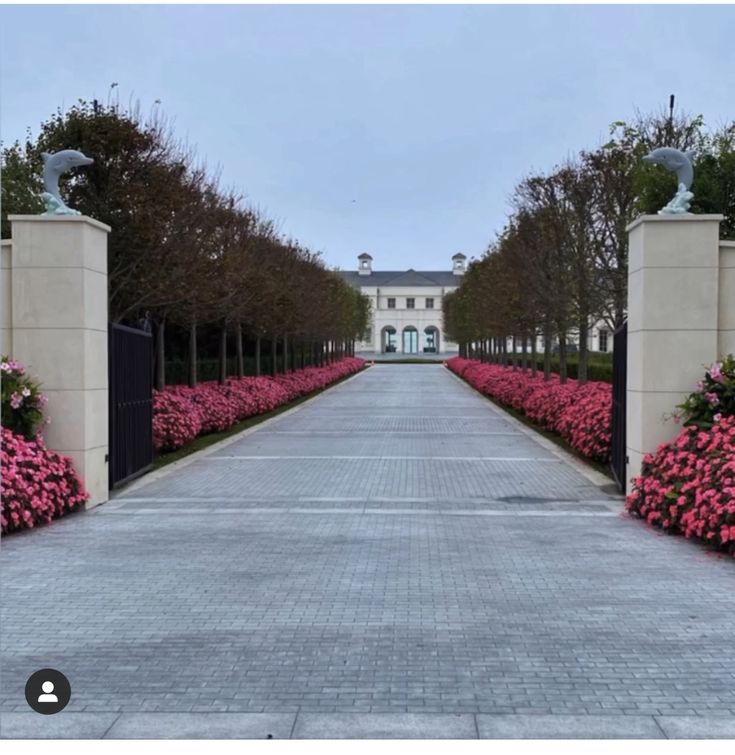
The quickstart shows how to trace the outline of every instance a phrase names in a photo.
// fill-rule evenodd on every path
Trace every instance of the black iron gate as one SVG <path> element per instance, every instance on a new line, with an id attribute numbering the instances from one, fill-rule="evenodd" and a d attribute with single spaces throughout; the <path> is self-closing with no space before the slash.
<path id="1" fill-rule="evenodd" d="M 626 464 L 627 460 L 626 447 L 626 391 L 627 369 L 627 321 L 614 332 L 613 354 L 612 415 L 611 467 L 620 491 L 624 491 L 626 484 Z"/>
<path id="2" fill-rule="evenodd" d="M 117 324 L 109 324 L 109 489 L 119 486 L 150 469 L 153 461 L 153 439 L 152 435 L 153 403 L 152 397 L 153 379 L 153 341 L 150 333 Z"/>

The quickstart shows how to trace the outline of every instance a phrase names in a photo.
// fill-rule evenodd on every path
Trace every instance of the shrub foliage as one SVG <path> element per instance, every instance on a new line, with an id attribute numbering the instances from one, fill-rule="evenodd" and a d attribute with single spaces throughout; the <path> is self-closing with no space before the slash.
<path id="1" fill-rule="evenodd" d="M 43 408 L 47 401 L 46 396 L 40 392 L 38 383 L 28 376 L 25 367 L 16 361 L 3 356 L 0 365 L 1 413 L 3 426 L 28 440 L 35 438 L 43 423 Z"/>
<path id="2" fill-rule="evenodd" d="M 602 462 L 609 461 L 611 444 L 611 419 L 612 397 L 610 384 L 590 381 L 582 385 L 573 380 L 562 383 L 557 375 L 552 375 L 549 381 L 545 381 L 542 375 L 533 376 L 528 372 L 507 367 L 456 357 L 447 361 L 447 366 L 483 394 L 524 414 L 531 420 L 545 429 L 558 434 L 582 456 Z"/>
<path id="3" fill-rule="evenodd" d="M 364 360 L 357 358 L 346 358 L 324 367 L 310 367 L 273 378 L 259 377 L 229 378 L 224 385 L 214 382 L 201 382 L 194 388 L 179 385 L 167 387 L 154 393 L 154 416 L 153 423 L 154 445 L 158 452 L 172 451 L 185 445 L 199 435 L 226 430 L 236 423 L 249 417 L 270 411 L 295 399 L 326 387 L 337 380 L 359 371 L 364 365 Z"/>
<path id="4" fill-rule="evenodd" d="M 701 540 L 712 547 L 735 556 L 735 395 L 735 360 L 729 356 L 708 369 L 697 390 L 679 407 L 685 422 L 684 428 L 675 440 L 660 445 L 656 452 L 644 457 L 641 475 L 633 479 L 633 488 L 626 501 L 626 508 L 631 514 L 667 532 Z"/>

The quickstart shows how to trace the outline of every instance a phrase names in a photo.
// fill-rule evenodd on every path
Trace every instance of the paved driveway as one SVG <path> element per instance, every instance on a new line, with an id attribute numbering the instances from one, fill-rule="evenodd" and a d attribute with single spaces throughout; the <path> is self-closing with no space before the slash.
<path id="1" fill-rule="evenodd" d="M 2 736 L 410 737 L 735 736 L 735 565 L 680 539 L 663 537 L 620 515 L 622 503 L 438 365 L 381 365 L 370 369 L 294 411 L 158 479 L 152 477 L 102 507 L 2 541 Z M 27 676 L 43 666 L 62 670 L 72 682 L 72 702 L 57 716 L 41 716 L 29 710 L 22 693 Z"/>

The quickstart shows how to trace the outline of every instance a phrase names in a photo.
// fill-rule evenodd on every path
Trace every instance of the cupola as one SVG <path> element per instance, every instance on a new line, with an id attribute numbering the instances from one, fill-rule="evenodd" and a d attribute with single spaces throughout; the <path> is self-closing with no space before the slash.
<path id="1" fill-rule="evenodd" d="M 463 275 L 466 271 L 466 255 L 461 253 L 457 253 L 452 256 L 452 271 L 454 275 Z"/>
<path id="2" fill-rule="evenodd" d="M 372 271 L 372 264 L 373 258 L 367 253 L 363 253 L 358 256 L 358 271 L 359 275 L 371 275 Z"/>

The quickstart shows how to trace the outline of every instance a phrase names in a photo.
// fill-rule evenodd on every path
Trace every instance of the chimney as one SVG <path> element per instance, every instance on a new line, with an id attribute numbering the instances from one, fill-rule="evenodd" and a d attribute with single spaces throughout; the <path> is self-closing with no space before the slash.
<path id="1" fill-rule="evenodd" d="M 452 256 L 452 271 L 454 275 L 461 276 L 466 272 L 466 255 L 461 253 L 457 253 Z"/>
<path id="2" fill-rule="evenodd" d="M 368 253 L 363 253 L 358 256 L 358 271 L 359 275 L 363 276 L 367 276 L 371 275 L 372 271 L 372 262 L 373 258 Z"/>

